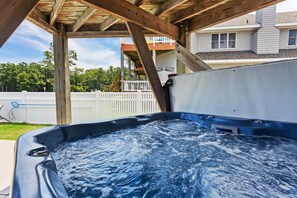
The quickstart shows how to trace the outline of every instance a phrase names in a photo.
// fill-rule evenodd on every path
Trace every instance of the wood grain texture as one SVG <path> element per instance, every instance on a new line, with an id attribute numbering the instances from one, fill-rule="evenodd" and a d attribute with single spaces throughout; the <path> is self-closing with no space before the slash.
<path id="1" fill-rule="evenodd" d="M 169 102 L 166 98 L 166 96 L 160 81 L 157 71 L 147 44 L 141 27 L 136 24 L 129 22 L 127 22 L 127 26 L 128 28 L 134 43 L 136 47 L 137 52 L 140 58 L 142 64 L 145 70 L 147 77 L 155 96 L 157 100 L 161 110 L 164 112 L 169 111 L 170 107 Z"/>
<path id="2" fill-rule="evenodd" d="M 263 0 L 259 1 L 249 0 L 243 0 L 239 1 L 230 1 L 223 5 L 214 8 L 194 17 L 190 19 L 190 27 L 189 31 L 197 31 L 217 24 L 226 21 L 257 10 L 277 3 L 282 1 L 284 0 Z"/>
<path id="3" fill-rule="evenodd" d="M 155 15 L 159 16 L 160 15 L 173 9 L 179 6 L 188 1 L 189 0 L 170 0 L 172 1 L 167 1 L 161 5 L 156 8 Z"/>
<path id="4" fill-rule="evenodd" d="M 52 11 L 50 17 L 50 25 L 53 25 L 63 5 L 65 1 L 66 0 L 56 0 L 56 3 L 55 3 Z"/>
<path id="5" fill-rule="evenodd" d="M 0 47 L 4 46 L 3 45 L 13 33 L 16 29 L 31 11 L 37 4 L 39 0 L 32 0 L 28 1 L 24 0 L 1 0 L 0 3 L 1 12 L 0 13 Z"/>
<path id="6" fill-rule="evenodd" d="M 57 119 L 57 124 L 71 124 L 71 105 L 70 82 L 70 78 L 68 58 L 68 40 L 66 36 L 65 27 L 63 24 L 58 24 L 58 34 L 53 37 L 54 53 L 54 63 L 55 71 L 54 75 L 55 79 L 56 113 Z"/>
<path id="7" fill-rule="evenodd" d="M 27 20 L 29 20 L 29 21 L 43 29 L 53 35 L 57 35 L 58 33 L 57 29 L 53 26 L 49 24 L 47 16 L 46 16 L 36 8 L 31 11 L 31 13 L 27 16 Z"/>
<path id="8" fill-rule="evenodd" d="M 70 30 L 71 32 L 75 32 L 90 18 L 96 11 L 96 9 L 91 8 L 87 8 L 83 13 L 76 21 L 71 27 Z"/>
<path id="9" fill-rule="evenodd" d="M 144 10 L 127 1 L 107 0 L 99 0 L 101 1 L 93 0 L 77 0 L 80 2 L 96 9 L 100 9 L 115 16 L 116 17 L 129 22 L 132 22 L 151 31 L 158 33 L 176 40 L 179 35 L 179 28 L 176 26 L 163 20 L 152 14 L 147 12 Z"/>
<path id="10" fill-rule="evenodd" d="M 104 31 L 116 23 L 120 21 L 121 20 L 113 16 L 108 17 L 105 21 L 103 21 L 100 25 L 100 30 L 103 31 Z"/>
<path id="11" fill-rule="evenodd" d="M 190 69 L 194 72 L 206 70 L 208 70 L 212 69 L 212 68 L 200 59 L 194 55 L 187 49 L 179 44 L 176 44 L 176 51 L 175 49 L 177 59 L 180 61 Z"/>
<path id="12" fill-rule="evenodd" d="M 193 17 L 209 10 L 218 6 L 222 5 L 231 0 L 199 0 L 195 5 L 183 10 L 182 12 L 177 13 L 170 17 L 170 21 L 173 23 L 181 22 L 182 21 L 189 18 Z"/>

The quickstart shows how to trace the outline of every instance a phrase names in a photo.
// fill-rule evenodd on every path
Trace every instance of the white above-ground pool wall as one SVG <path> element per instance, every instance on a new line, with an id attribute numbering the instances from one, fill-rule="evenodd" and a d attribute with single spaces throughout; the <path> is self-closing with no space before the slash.
<path id="1" fill-rule="evenodd" d="M 173 84 L 170 88 L 170 98 L 172 111 L 177 112 L 188 112 L 202 114 L 240 118 L 290 122 L 297 123 L 297 60 L 287 61 L 263 64 L 251 66 L 223 69 L 199 72 L 172 77 Z"/>

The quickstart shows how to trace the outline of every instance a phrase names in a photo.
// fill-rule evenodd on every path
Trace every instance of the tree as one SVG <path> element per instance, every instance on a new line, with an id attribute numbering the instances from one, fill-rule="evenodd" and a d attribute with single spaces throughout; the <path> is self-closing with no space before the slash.
<path id="1" fill-rule="evenodd" d="M 53 45 L 51 42 L 49 50 L 48 50 L 44 52 L 44 56 L 43 60 L 39 63 L 43 66 L 44 79 L 45 83 L 45 91 L 53 91 L 54 89 L 54 56 L 53 49 Z M 69 63 L 70 68 L 76 65 L 77 58 L 77 54 L 74 50 L 70 50 L 68 55 Z"/>
<path id="2" fill-rule="evenodd" d="M 4 63 L 0 64 L 0 91 L 20 91 L 25 90 L 35 92 L 39 92 L 43 91 L 50 92 L 54 91 L 54 63 L 53 46 L 51 43 L 49 50 L 45 51 L 42 61 L 35 63 L 21 63 L 17 64 L 9 63 Z M 101 91 L 120 91 L 120 75 L 121 69 L 118 67 L 109 66 L 108 69 L 99 68 L 86 70 L 76 67 L 77 55 L 75 51 L 71 50 L 69 53 L 70 75 L 71 91 L 77 92 L 90 91 L 100 90 Z M 125 73 L 127 73 L 127 68 L 125 68 Z"/>

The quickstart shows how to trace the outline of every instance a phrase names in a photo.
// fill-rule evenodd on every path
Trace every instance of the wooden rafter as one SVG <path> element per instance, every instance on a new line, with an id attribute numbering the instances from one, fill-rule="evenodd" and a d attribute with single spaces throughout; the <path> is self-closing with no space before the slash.
<path id="1" fill-rule="evenodd" d="M 282 1 L 284 0 L 259 0 L 257 1 L 231 1 L 225 4 L 202 13 L 202 14 L 198 15 L 195 17 L 190 19 L 190 27 L 189 31 L 195 31 L 200 30 L 219 23 L 235 18 L 240 16 L 254 11 L 274 4 Z"/>
<path id="2" fill-rule="evenodd" d="M 196 6 L 192 6 L 184 10 L 183 11 L 172 16 L 170 20 L 173 24 L 174 23 L 180 22 L 184 20 L 198 15 L 211 9 L 230 1 L 231 0 L 200 0 L 194 5 Z"/>
<path id="3" fill-rule="evenodd" d="M 179 28 L 176 26 L 163 20 L 152 14 L 151 14 L 144 10 L 127 1 L 109 0 L 99 0 L 101 1 L 93 0 L 77 0 L 80 2 L 95 9 L 100 9 L 106 12 L 115 16 L 116 17 L 129 22 L 132 22 L 151 31 L 155 32 L 159 34 L 167 36 L 176 40 L 179 36 Z"/>
<path id="4" fill-rule="evenodd" d="M 74 32 L 75 32 L 90 18 L 94 13 L 95 11 L 96 13 L 96 9 L 90 8 L 90 7 L 86 9 L 83 13 L 76 21 L 71 27 L 70 25 L 69 31 Z"/>
<path id="5" fill-rule="evenodd" d="M 51 34 L 55 35 L 59 33 L 58 32 L 57 29 L 53 26 L 49 24 L 47 16 L 46 16 L 36 8 L 31 11 L 31 13 L 27 16 L 27 20 L 28 20 L 34 24 L 40 27 Z"/>
<path id="6" fill-rule="evenodd" d="M 120 19 L 113 16 L 109 16 L 111 17 L 108 17 L 105 21 L 100 24 L 100 30 L 103 31 L 107 30 L 110 27 L 120 21 Z M 134 3 L 134 5 L 139 6 L 142 4 L 143 4 L 143 0 L 136 0 Z"/>
<path id="7" fill-rule="evenodd" d="M 15 30 L 37 4 L 39 0 L 22 1 L 18 0 L 1 0 L 0 3 L 1 12 L 0 13 L 0 47 L 3 47 L 2 46 L 13 33 Z"/>
<path id="8" fill-rule="evenodd" d="M 141 27 L 133 23 L 129 22 L 127 22 L 127 26 L 133 40 L 142 64 L 143 65 L 148 78 L 150 84 L 157 100 L 161 110 L 164 112 L 169 111 L 170 107 L 164 90 L 162 86 L 155 66 L 152 58 L 146 41 Z"/>
<path id="9" fill-rule="evenodd" d="M 63 5 L 65 1 L 66 0 L 56 0 L 55 4 L 54 5 L 53 9 L 50 16 L 50 25 L 53 25 Z"/>
<path id="10" fill-rule="evenodd" d="M 144 0 L 135 0 L 134 3 L 134 5 L 139 6 L 143 4 L 144 2 Z"/>
<path id="11" fill-rule="evenodd" d="M 155 12 L 155 15 L 159 16 L 160 15 L 173 9 L 179 6 L 188 1 L 189 0 L 170 0 L 172 1 L 167 1 L 163 4 L 158 7 Z"/>
<path id="12" fill-rule="evenodd" d="M 121 20 L 113 16 L 109 16 L 111 17 L 108 17 L 105 21 L 100 24 L 100 30 L 103 31 L 104 31 L 119 21 Z"/>

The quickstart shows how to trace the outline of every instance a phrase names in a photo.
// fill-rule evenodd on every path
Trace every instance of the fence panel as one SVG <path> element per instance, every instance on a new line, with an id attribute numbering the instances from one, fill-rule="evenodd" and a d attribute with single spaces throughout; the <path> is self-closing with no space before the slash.
<path id="1" fill-rule="evenodd" d="M 72 122 L 74 123 L 91 122 L 122 117 L 143 114 L 159 112 L 160 110 L 152 92 L 139 92 L 93 92 L 71 93 L 72 117 Z M 15 122 L 39 123 L 50 124 L 56 124 L 55 93 L 39 92 L 40 93 L 26 92 L 0 92 L 0 105 L 3 104 L 4 106 L 0 113 L 3 116 Z M 19 104 L 19 108 L 12 108 L 11 102 L 15 101 Z"/>

